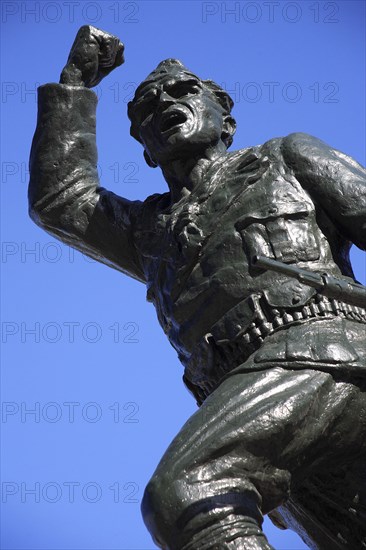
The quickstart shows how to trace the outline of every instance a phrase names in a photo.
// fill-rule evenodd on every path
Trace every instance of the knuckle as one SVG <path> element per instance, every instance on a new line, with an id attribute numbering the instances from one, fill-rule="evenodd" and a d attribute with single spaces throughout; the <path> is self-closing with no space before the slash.
<path id="1" fill-rule="evenodd" d="M 91 27 L 88 25 L 85 25 L 81 26 L 78 32 L 78 33 L 83 34 L 90 31 Z"/>

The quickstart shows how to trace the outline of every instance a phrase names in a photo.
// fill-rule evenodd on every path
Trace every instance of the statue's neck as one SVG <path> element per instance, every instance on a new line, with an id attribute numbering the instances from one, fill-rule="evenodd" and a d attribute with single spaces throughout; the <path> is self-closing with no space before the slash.
<path id="1" fill-rule="evenodd" d="M 185 159 L 180 159 L 172 161 L 161 167 L 164 177 L 168 184 L 170 190 L 172 202 L 176 202 L 186 195 L 192 192 L 204 180 L 207 173 L 213 164 L 220 159 L 224 159 L 227 154 L 226 147 L 222 143 L 223 147 L 217 147 L 208 149 L 202 154 L 195 158 L 190 157 Z"/>

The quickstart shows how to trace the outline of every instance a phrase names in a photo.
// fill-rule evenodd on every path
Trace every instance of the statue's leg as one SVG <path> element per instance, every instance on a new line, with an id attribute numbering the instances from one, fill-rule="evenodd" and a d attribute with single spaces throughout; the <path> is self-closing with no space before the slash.
<path id="1" fill-rule="evenodd" d="M 291 496 L 285 504 L 269 515 L 276 525 L 279 519 L 281 524 L 298 532 L 305 534 L 305 540 L 310 548 L 340 550 L 366 549 L 366 480 L 365 457 L 359 456 L 339 463 L 329 459 L 326 466 L 304 480 L 301 485 L 292 487 Z M 357 422 L 357 414 L 353 414 L 356 422 Z"/>
<path id="2" fill-rule="evenodd" d="M 236 548 L 251 550 L 270 549 L 269 545 L 261 531 L 262 513 L 266 514 L 286 501 L 289 496 L 292 482 L 300 479 L 328 457 L 344 452 L 344 447 L 350 449 L 350 441 L 366 435 L 366 407 L 362 423 L 343 422 L 347 408 L 354 396 L 351 384 L 338 385 L 330 374 L 312 370 L 286 370 L 278 367 L 261 372 L 238 373 L 225 380 L 183 427 L 166 452 L 146 489 L 142 505 L 145 522 L 159 547 L 171 550 L 227 550 Z"/>

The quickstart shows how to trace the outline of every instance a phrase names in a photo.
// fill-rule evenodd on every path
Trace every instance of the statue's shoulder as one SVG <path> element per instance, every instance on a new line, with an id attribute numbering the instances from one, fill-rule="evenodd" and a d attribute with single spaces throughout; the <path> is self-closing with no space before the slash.
<path id="1" fill-rule="evenodd" d="M 234 159 L 239 160 L 243 158 L 253 158 L 257 157 L 258 159 L 263 156 L 269 153 L 274 153 L 280 150 L 281 144 L 283 138 L 279 138 L 275 137 L 262 144 L 255 145 L 239 149 L 235 151 L 231 151 L 228 156 L 229 160 Z"/>
<path id="2" fill-rule="evenodd" d="M 254 155 L 258 157 L 269 155 L 274 156 L 281 154 L 281 149 L 283 142 L 286 138 L 280 137 L 274 137 L 261 144 L 256 145 L 249 147 L 244 148 L 237 151 L 234 153 L 239 157 L 244 157 L 250 155 Z"/>
<path id="3" fill-rule="evenodd" d="M 242 149 L 235 152 L 236 158 L 242 158 L 255 156 L 259 159 L 268 159 L 272 162 L 288 163 L 292 164 L 302 162 L 306 159 L 309 162 L 318 160 L 320 158 L 325 159 L 329 157 L 333 150 L 325 143 L 319 139 L 309 134 L 301 132 L 295 132 L 286 136 L 280 137 L 275 137 L 268 140 L 262 144 Z"/>
<path id="4" fill-rule="evenodd" d="M 260 162 L 268 163 L 269 162 L 276 162 L 282 159 L 282 153 L 281 149 L 284 138 L 280 137 L 274 137 L 262 144 L 256 145 L 238 150 L 234 153 L 236 157 L 241 163 L 246 161 L 251 162 L 257 159 Z"/>
<path id="5" fill-rule="evenodd" d="M 283 143 L 289 146 L 294 146 L 314 144 L 324 143 L 318 138 L 314 136 L 304 132 L 294 132 L 282 138 Z"/>
<path id="6" fill-rule="evenodd" d="M 308 159 L 319 157 L 319 156 L 324 157 L 331 155 L 332 148 L 324 142 L 318 138 L 309 134 L 301 132 L 296 132 L 290 134 L 282 139 L 281 149 L 284 157 L 294 160 L 307 158 Z"/>
<path id="7" fill-rule="evenodd" d="M 261 150 L 270 153 L 282 152 L 285 150 L 296 152 L 304 151 L 307 149 L 319 148 L 320 145 L 328 147 L 326 144 L 317 138 L 309 134 L 301 132 L 294 132 L 285 136 L 273 138 L 267 141 L 261 146 Z"/>

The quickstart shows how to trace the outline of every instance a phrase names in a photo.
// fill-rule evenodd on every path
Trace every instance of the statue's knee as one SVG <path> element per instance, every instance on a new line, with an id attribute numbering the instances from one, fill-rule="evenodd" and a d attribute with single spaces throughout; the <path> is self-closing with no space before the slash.
<path id="1" fill-rule="evenodd" d="M 149 522 L 149 518 L 153 515 L 155 510 L 159 509 L 158 505 L 160 498 L 160 492 L 158 488 L 158 484 L 155 478 L 152 478 L 149 482 L 145 489 L 141 504 L 141 510 L 143 518 L 146 524 L 150 523 Z"/>
<path id="2" fill-rule="evenodd" d="M 174 491 L 172 491 L 173 483 L 168 479 L 155 474 L 151 479 L 145 489 L 141 505 L 142 516 L 146 526 L 157 544 L 161 544 L 165 543 L 175 520 L 174 513 L 177 509 L 176 502 L 176 497 Z"/>

